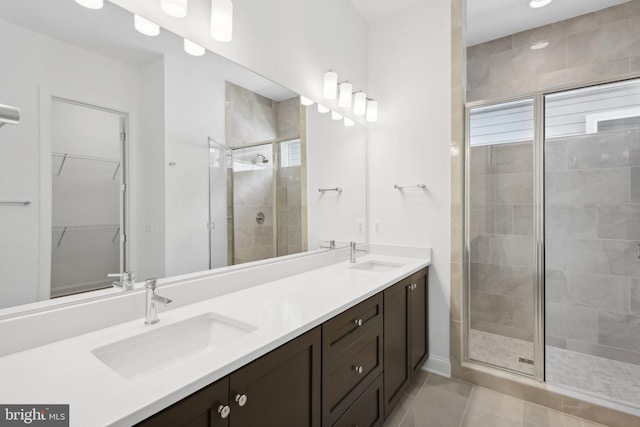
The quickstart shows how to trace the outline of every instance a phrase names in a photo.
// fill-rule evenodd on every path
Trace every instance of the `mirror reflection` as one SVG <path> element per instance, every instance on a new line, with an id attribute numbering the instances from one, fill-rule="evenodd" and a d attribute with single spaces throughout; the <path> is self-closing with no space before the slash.
<path id="1" fill-rule="evenodd" d="M 155 38 L 136 31 L 132 14 L 108 2 L 99 10 L 89 10 L 72 1 L 23 0 L 0 4 L 0 37 L 11 42 L 1 58 L 4 77 L 0 83 L 0 103 L 21 108 L 20 123 L 0 128 L 0 202 L 31 202 L 27 204 L 0 204 L 0 278 L 0 309 L 44 300 L 120 286 L 126 289 L 132 281 L 197 272 L 318 249 L 321 239 L 365 241 L 365 132 L 362 126 L 347 127 L 310 107 L 302 106 L 296 93 L 210 52 L 203 53 L 163 28 Z M 340 194 L 318 193 L 319 187 L 344 187 Z"/>

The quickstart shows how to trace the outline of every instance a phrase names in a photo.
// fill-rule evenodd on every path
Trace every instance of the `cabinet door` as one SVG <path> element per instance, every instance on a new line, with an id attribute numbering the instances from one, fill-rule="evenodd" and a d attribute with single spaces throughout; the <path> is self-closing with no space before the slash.
<path id="1" fill-rule="evenodd" d="M 280 347 L 230 375 L 230 392 L 231 406 L 230 427 L 249 427 L 253 426 L 266 427 L 319 427 L 321 415 L 320 411 L 321 385 L 321 336 L 319 327 Z"/>
<path id="2" fill-rule="evenodd" d="M 411 276 L 411 284 L 413 285 L 410 289 L 410 351 L 410 364 L 412 371 L 412 379 L 416 375 L 428 357 L 428 279 L 426 268 Z"/>
<path id="3" fill-rule="evenodd" d="M 228 427 L 229 417 L 222 418 L 217 409 L 228 405 L 229 383 L 229 378 L 224 378 L 216 382 L 195 393 L 147 419 L 138 424 L 136 427 Z"/>
<path id="4" fill-rule="evenodd" d="M 412 279 L 409 277 L 390 287 L 384 291 L 384 323 L 383 327 L 384 345 L 384 383 L 385 417 L 389 415 L 408 387 L 410 382 L 410 371 L 408 350 L 409 334 L 409 326 L 408 295 Z"/>

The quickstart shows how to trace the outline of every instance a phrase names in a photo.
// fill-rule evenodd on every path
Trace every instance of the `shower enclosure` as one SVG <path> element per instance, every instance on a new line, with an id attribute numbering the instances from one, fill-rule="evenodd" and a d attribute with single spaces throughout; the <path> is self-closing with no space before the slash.
<path id="1" fill-rule="evenodd" d="M 550 387 L 587 397 L 601 403 L 613 403 L 632 413 L 640 413 L 640 276 L 640 80 L 636 79 L 500 102 L 472 104 L 467 109 L 465 240 L 465 315 L 464 354 L 466 363 L 486 365 L 544 381 Z"/>

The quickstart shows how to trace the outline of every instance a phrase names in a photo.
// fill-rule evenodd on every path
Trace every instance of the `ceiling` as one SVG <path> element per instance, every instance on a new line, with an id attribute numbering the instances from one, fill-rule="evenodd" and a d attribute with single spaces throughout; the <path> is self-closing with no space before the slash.
<path id="1" fill-rule="evenodd" d="M 547 6 L 539 9 L 533 9 L 528 6 L 529 0 L 466 0 L 467 6 L 467 45 L 471 46 L 508 35 L 567 19 L 629 1 L 631 0 L 555 0 Z M 350 0 L 352 4 L 364 19 L 370 23 L 402 11 L 418 3 L 429 1 L 446 1 L 444 0 Z"/>

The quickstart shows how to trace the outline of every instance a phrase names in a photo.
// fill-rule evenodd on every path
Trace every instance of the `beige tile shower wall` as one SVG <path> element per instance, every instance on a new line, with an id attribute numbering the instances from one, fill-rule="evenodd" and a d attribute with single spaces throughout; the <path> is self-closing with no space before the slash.
<path id="1" fill-rule="evenodd" d="M 232 148 L 238 148 L 257 143 L 271 141 L 278 138 L 278 103 L 232 83 L 226 81 L 226 133 L 227 145 Z"/>
<path id="2" fill-rule="evenodd" d="M 533 146 L 532 142 L 477 146 L 470 149 L 470 257 L 470 328 L 531 342 L 533 338 L 534 305 L 533 242 Z"/>
<path id="3" fill-rule="evenodd" d="M 545 90 L 610 80 L 640 73 L 640 0 L 632 1 L 566 20 L 540 27 L 469 47 L 467 51 L 467 102 L 505 98 Z M 545 49 L 531 50 L 530 45 L 542 40 L 548 41 L 549 45 Z"/>
<path id="4" fill-rule="evenodd" d="M 640 187 L 640 130 L 625 130 L 550 139 L 545 142 L 546 152 L 546 236 L 548 240 L 546 288 L 547 312 L 547 343 L 562 348 L 640 365 L 640 313 L 638 305 L 638 295 L 640 279 L 640 262 L 638 258 L 638 245 L 640 241 L 640 202 L 633 190 Z"/>
<path id="5" fill-rule="evenodd" d="M 277 175 L 277 240 L 277 255 L 280 256 L 298 253 L 302 251 L 302 201 L 301 178 L 301 166 L 279 168 Z"/>

